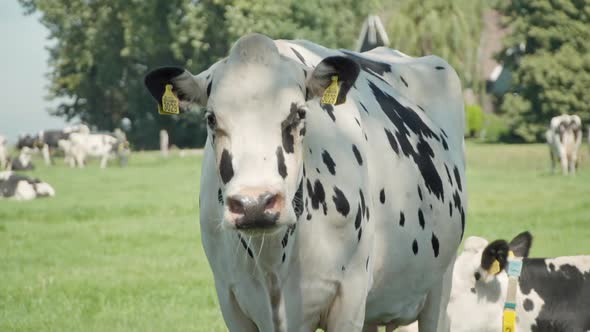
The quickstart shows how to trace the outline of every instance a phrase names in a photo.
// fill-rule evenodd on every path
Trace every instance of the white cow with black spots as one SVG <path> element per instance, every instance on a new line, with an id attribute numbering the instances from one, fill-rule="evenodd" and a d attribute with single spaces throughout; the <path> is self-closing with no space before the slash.
<path id="1" fill-rule="evenodd" d="M 482 237 L 469 237 L 465 242 L 463 253 L 457 258 L 454 269 L 452 290 L 448 310 L 451 322 L 451 332 L 493 332 L 502 331 L 502 321 L 504 305 L 507 296 L 508 278 L 506 271 L 508 250 L 512 250 L 516 256 L 524 257 L 521 275 L 518 281 L 516 300 L 516 332 L 548 331 L 555 332 L 583 332 L 590 331 L 590 256 L 571 256 L 552 258 L 527 258 L 532 240 L 530 233 L 526 232 L 520 234 L 509 243 L 504 240 L 497 240 L 490 243 Z M 499 261 L 500 271 L 489 272 L 494 260 Z M 400 332 L 408 332 L 417 330 L 415 326 L 402 328 Z"/>
<path id="2" fill-rule="evenodd" d="M 578 152 L 581 145 L 583 133 L 581 120 L 578 115 L 572 115 L 562 114 L 551 119 L 550 127 L 546 132 L 546 140 L 549 146 L 550 152 L 552 172 L 555 172 L 555 167 L 558 162 L 561 166 L 564 175 L 575 173 L 577 167 L 578 157 Z"/>
<path id="3" fill-rule="evenodd" d="M 146 86 L 159 103 L 169 83 L 183 105 L 194 103 L 207 108 L 208 135 L 202 167 L 200 201 L 202 242 L 215 278 L 215 284 L 224 319 L 230 331 L 314 331 L 318 328 L 331 331 L 371 331 L 381 324 L 393 326 L 418 320 L 422 332 L 448 331 L 445 310 L 450 291 L 451 269 L 465 224 L 466 195 L 463 146 L 464 118 L 460 82 L 454 70 L 438 57 L 411 58 L 383 47 L 366 53 L 328 49 L 306 41 L 273 40 L 254 33 L 238 40 L 226 57 L 196 76 L 180 68 L 158 68 L 145 78 Z M 320 103 L 320 99 L 330 84 L 339 85 L 336 106 Z"/>
<path id="4" fill-rule="evenodd" d="M 55 191 L 51 185 L 38 179 L 32 178 L 14 173 L 11 171 L 0 172 L 0 199 L 7 198 L 22 201 L 30 200 L 41 197 L 50 197 L 55 196 Z"/>

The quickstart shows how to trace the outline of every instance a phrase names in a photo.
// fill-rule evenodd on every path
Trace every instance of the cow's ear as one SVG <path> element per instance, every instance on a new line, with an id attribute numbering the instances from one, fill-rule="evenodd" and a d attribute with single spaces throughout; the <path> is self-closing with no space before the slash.
<path id="1" fill-rule="evenodd" d="M 340 88 L 338 96 L 336 101 L 336 105 L 343 104 L 346 100 L 346 95 L 355 82 L 359 74 L 360 68 L 358 64 L 354 60 L 341 56 L 332 56 L 324 59 L 318 64 L 312 72 L 307 81 L 308 97 L 310 98 L 323 96 L 324 92 L 332 82 L 332 77 L 337 76 L 337 80 Z"/>
<path id="2" fill-rule="evenodd" d="M 495 240 L 487 246 L 484 250 L 482 254 L 481 263 L 481 268 L 486 271 L 491 275 L 497 274 L 505 268 L 507 264 L 507 260 L 509 249 L 508 243 L 504 240 Z"/>
<path id="3" fill-rule="evenodd" d="M 529 253 L 532 243 L 533 238 L 530 232 L 526 231 L 519 234 L 509 243 L 509 249 L 513 252 L 515 256 L 520 257 L 528 257 Z"/>
<path id="4" fill-rule="evenodd" d="M 144 80 L 145 86 L 156 101 L 161 107 L 161 101 L 167 84 L 173 85 L 172 90 L 176 95 L 180 101 L 182 107 L 186 107 L 192 105 L 197 105 L 202 106 L 206 105 L 208 92 L 206 86 L 206 81 L 201 75 L 195 76 L 181 67 L 162 67 L 153 70 L 148 73 Z"/>

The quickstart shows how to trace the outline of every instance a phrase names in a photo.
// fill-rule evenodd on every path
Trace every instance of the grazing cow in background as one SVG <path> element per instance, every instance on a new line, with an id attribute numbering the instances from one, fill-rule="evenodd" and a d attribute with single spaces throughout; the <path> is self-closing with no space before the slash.
<path id="1" fill-rule="evenodd" d="M 376 329 L 377 325 L 406 324 L 418 319 L 422 332 L 448 331 L 445 310 L 450 290 L 452 266 L 464 230 L 466 203 L 465 163 L 463 149 L 464 118 L 461 86 L 457 75 L 449 64 L 437 57 L 412 58 L 382 47 L 365 53 L 328 49 L 306 41 L 273 40 L 253 33 L 238 40 L 227 56 L 196 77 L 181 68 L 159 68 L 147 74 L 145 84 L 159 104 L 168 83 L 183 105 L 194 103 L 206 107 L 208 134 L 202 165 L 200 200 L 200 220 L 203 245 L 214 274 L 217 293 L 224 319 L 230 331 L 315 331 L 318 327 L 330 331 L 356 331 Z"/>
<path id="2" fill-rule="evenodd" d="M 0 135 L 0 171 L 5 169 L 8 165 L 8 153 L 6 144 L 7 142 L 5 137 Z"/>
<path id="3" fill-rule="evenodd" d="M 32 157 L 33 150 L 25 145 L 20 151 L 17 157 L 12 159 L 9 166 L 10 170 L 17 171 L 29 170 L 33 170 L 35 167 L 31 161 Z"/>
<path id="4" fill-rule="evenodd" d="M 72 133 L 79 133 L 86 134 L 91 133 L 87 125 L 81 124 L 77 125 L 69 126 L 63 129 L 59 130 L 55 130 L 41 131 L 38 136 L 38 139 L 46 165 L 50 165 L 52 163 L 51 156 L 53 150 L 59 148 L 59 140 L 67 140 Z"/>
<path id="5" fill-rule="evenodd" d="M 100 167 L 102 168 L 106 168 L 108 160 L 115 155 L 120 158 L 128 153 L 128 145 L 127 141 L 123 141 L 109 134 L 96 134 L 72 133 L 69 137 L 69 142 L 60 142 L 60 145 L 69 151 L 66 157 L 69 161 L 71 167 L 75 167 L 76 165 L 81 168 L 84 166 L 88 157 L 101 158 Z"/>
<path id="6" fill-rule="evenodd" d="M 516 331 L 521 332 L 547 331 L 556 332 L 584 332 L 590 330 L 590 256 L 567 256 L 552 258 L 524 258 L 522 262 L 522 271 L 518 281 L 516 301 Z M 512 250 L 516 256 L 527 257 L 532 239 L 530 233 L 526 232 L 517 236 L 509 243 L 503 240 L 497 240 L 491 243 L 481 237 L 470 237 L 465 241 L 464 252 L 457 258 L 454 269 L 452 290 L 448 310 L 451 322 L 451 332 L 493 332 L 502 331 L 502 316 L 508 288 L 508 277 L 506 272 L 508 251 Z M 499 262 L 500 271 L 496 273 L 489 273 L 494 259 Z M 402 329 L 403 332 L 416 331 L 410 327 Z"/>
<path id="7" fill-rule="evenodd" d="M 578 151 L 582 141 L 582 124 L 579 115 L 570 115 L 565 114 L 551 118 L 550 128 L 546 132 L 546 139 L 549 146 L 550 152 L 552 172 L 555 172 L 555 167 L 556 163 L 560 163 L 564 175 L 570 174 L 574 174 L 577 166 Z"/>
<path id="8" fill-rule="evenodd" d="M 0 198 L 9 198 L 17 200 L 29 200 L 41 197 L 50 197 L 55 196 L 55 191 L 48 183 L 40 181 L 40 180 L 16 174 L 10 171 L 0 172 Z"/>

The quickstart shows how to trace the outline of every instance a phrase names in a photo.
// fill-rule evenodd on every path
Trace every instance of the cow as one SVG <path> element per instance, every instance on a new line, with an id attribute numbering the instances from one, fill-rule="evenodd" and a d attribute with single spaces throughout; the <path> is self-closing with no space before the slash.
<path id="1" fill-rule="evenodd" d="M 6 169 L 8 165 L 8 153 L 6 144 L 7 142 L 6 138 L 4 136 L 0 135 L 0 171 Z"/>
<path id="2" fill-rule="evenodd" d="M 444 310 L 449 297 L 452 266 L 464 230 L 467 194 L 463 148 L 464 116 L 461 87 L 457 74 L 447 62 L 435 56 L 412 58 L 390 49 L 380 48 L 364 53 L 330 49 L 305 41 L 272 40 L 264 35 L 250 34 L 241 38 L 232 46 L 228 56 L 196 76 L 181 68 L 165 67 L 152 70 L 145 78 L 146 87 L 162 109 L 163 93 L 170 88 L 182 107 L 198 105 L 206 109 L 207 138 L 203 156 L 199 199 L 202 242 L 212 271 L 223 318 L 230 331 L 314 331 L 318 328 L 330 331 L 372 331 L 379 325 L 407 324 L 417 319 L 422 332 L 449 331 Z M 168 96 L 168 106 L 177 104 Z"/>
<path id="3" fill-rule="evenodd" d="M 120 158 L 128 154 L 128 142 L 117 138 L 110 134 L 94 133 L 89 134 L 83 133 L 71 133 L 68 141 L 60 141 L 59 144 L 66 153 L 66 159 L 72 168 L 76 166 L 83 168 L 88 157 L 101 158 L 100 165 L 101 168 L 106 168 L 108 160 L 115 155 Z"/>
<path id="4" fill-rule="evenodd" d="M 532 241 L 531 233 L 525 232 L 515 237 L 510 243 L 504 240 L 497 240 L 490 243 L 482 237 L 469 237 L 465 242 L 463 253 L 457 258 L 454 269 L 451 296 L 448 308 L 452 331 L 462 332 L 473 331 L 490 332 L 501 331 L 504 305 L 508 290 L 507 262 L 508 250 L 514 251 L 515 256 L 525 257 L 522 261 L 522 271 L 517 283 L 516 300 L 516 331 L 521 332 L 547 331 L 558 332 L 582 332 L 590 330 L 590 256 L 566 256 L 551 258 L 527 258 Z M 499 270 L 489 271 L 495 259 L 499 262 Z M 415 331 L 415 327 L 401 329 L 404 332 Z"/>
<path id="5" fill-rule="evenodd" d="M 22 201 L 25 200 L 30 200 L 42 197 L 51 197 L 55 196 L 55 190 L 48 183 L 30 177 L 19 175 L 11 171 L 0 172 L 0 199 L 5 198 L 9 198 Z"/>
<path id="6" fill-rule="evenodd" d="M 552 173 L 555 172 L 556 163 L 560 163 L 563 175 L 574 174 L 577 166 L 578 151 L 582 141 L 582 124 L 579 115 L 572 115 L 562 114 L 562 115 L 551 118 L 550 127 L 546 132 L 546 140 L 550 150 L 551 165 Z"/>
<path id="7" fill-rule="evenodd" d="M 12 159 L 9 166 L 10 170 L 17 171 L 31 170 L 35 169 L 35 167 L 31 160 L 32 158 L 32 154 L 34 150 L 26 146 L 24 146 L 20 151 L 18 156 Z"/>

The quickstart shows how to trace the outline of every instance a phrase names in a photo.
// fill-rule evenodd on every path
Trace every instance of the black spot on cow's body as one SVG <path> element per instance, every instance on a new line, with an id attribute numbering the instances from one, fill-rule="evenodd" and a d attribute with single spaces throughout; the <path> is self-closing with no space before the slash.
<path id="1" fill-rule="evenodd" d="M 463 239 L 465 227 L 465 214 L 464 209 L 461 209 L 461 213 L 460 211 L 461 217 L 461 232 L 460 239 Z"/>
<path id="2" fill-rule="evenodd" d="M 362 233 L 362 228 L 359 228 L 358 233 L 358 241 L 360 241 Z"/>
<path id="3" fill-rule="evenodd" d="M 534 308 L 534 303 L 528 298 L 526 298 L 523 302 L 523 308 L 528 312 L 532 311 Z"/>
<path id="4" fill-rule="evenodd" d="M 441 66 L 436 66 L 435 69 L 438 70 L 444 70 L 445 68 Z"/>
<path id="5" fill-rule="evenodd" d="M 400 211 L 400 214 L 399 225 L 403 227 L 405 224 L 405 216 L 403 212 L 404 211 Z"/>
<path id="6" fill-rule="evenodd" d="M 221 156 L 219 169 L 221 178 L 224 184 L 227 184 L 233 177 L 234 173 L 232 163 L 232 157 L 228 150 L 224 149 L 222 152 Z"/>
<path id="7" fill-rule="evenodd" d="M 438 257 L 439 253 L 439 241 L 435 234 L 433 232 L 431 239 L 432 248 L 433 248 L 434 257 Z"/>
<path id="8" fill-rule="evenodd" d="M 386 128 L 384 130 L 390 145 L 395 153 L 398 155 L 399 155 L 399 147 L 395 138 L 391 132 Z"/>
<path id="9" fill-rule="evenodd" d="M 375 97 L 382 109 L 390 120 L 396 126 L 395 136 L 401 152 L 407 157 L 411 157 L 417 165 L 426 185 L 427 189 L 439 199 L 444 201 L 444 195 L 442 181 L 434 163 L 434 153 L 432 149 L 425 139 L 430 138 L 440 141 L 438 135 L 434 133 L 416 112 L 410 108 L 402 105 L 394 98 L 384 92 L 371 82 L 368 83 Z M 415 151 L 414 146 L 410 140 L 410 131 L 418 136 L 418 142 Z"/>
<path id="10" fill-rule="evenodd" d="M 313 153 L 311 148 L 309 148 L 309 152 L 311 156 Z"/>
<path id="11" fill-rule="evenodd" d="M 250 257 L 253 258 L 253 253 L 251 249 L 241 235 L 238 232 L 238 237 L 243 247 L 247 252 Z"/>
<path id="12" fill-rule="evenodd" d="M 300 182 L 297 190 L 292 201 L 292 205 L 297 219 L 302 215 L 304 209 L 303 204 L 303 178 Z"/>
<path id="13" fill-rule="evenodd" d="M 355 229 L 358 229 L 360 227 L 362 219 L 362 214 L 360 205 L 359 205 L 357 213 L 355 219 L 355 225 L 354 223 Z"/>
<path id="14" fill-rule="evenodd" d="M 276 151 L 277 162 L 278 172 L 284 180 L 287 176 L 287 169 L 283 152 L 283 149 L 279 146 Z"/>
<path id="15" fill-rule="evenodd" d="M 391 72 L 391 67 L 389 64 L 368 59 L 346 50 L 342 50 L 348 57 L 356 61 L 360 66 L 363 71 L 384 82 L 386 81 L 382 77 L 386 73 Z"/>
<path id="16" fill-rule="evenodd" d="M 441 137 L 441 140 L 444 150 L 448 151 L 449 149 L 446 139 L 443 137 Z"/>
<path id="17" fill-rule="evenodd" d="M 551 331 L 563 332 L 570 331 L 590 331 L 590 320 L 588 314 L 588 308 L 590 308 L 590 271 L 583 270 L 576 266 L 569 264 L 565 264 L 551 269 L 546 259 L 538 258 L 524 258 L 522 270 L 519 281 L 519 285 L 523 295 L 528 296 L 534 291 L 544 303 L 541 307 L 532 327 L 532 332 Z"/>
<path id="18" fill-rule="evenodd" d="M 307 64 L 304 58 L 297 50 L 292 47 L 290 47 L 293 52 L 299 60 L 300 60 L 303 65 L 307 66 Z M 305 70 L 304 73 L 306 73 Z"/>
<path id="19" fill-rule="evenodd" d="M 218 202 L 223 205 L 224 203 L 222 192 L 221 188 L 219 188 L 218 191 L 217 195 L 218 199 Z"/>
<path id="20" fill-rule="evenodd" d="M 555 270 L 555 265 L 552 263 L 550 263 L 549 266 L 549 270 L 552 272 L 556 271 Z"/>
<path id="21" fill-rule="evenodd" d="M 418 213 L 419 224 L 424 231 L 425 228 L 425 221 L 423 213 L 421 209 L 420 210 L 419 208 Z"/>
<path id="22" fill-rule="evenodd" d="M 422 202 L 423 199 L 422 192 L 420 187 L 418 184 L 417 189 L 419 197 L 419 198 Z"/>
<path id="23" fill-rule="evenodd" d="M 453 208 L 452 203 L 449 199 L 449 217 L 452 217 L 453 213 Z"/>
<path id="24" fill-rule="evenodd" d="M 370 257 L 369 255 L 366 260 L 366 271 L 368 271 L 368 265 Z"/>
<path id="25" fill-rule="evenodd" d="M 320 170 L 318 169 L 320 168 L 316 168 L 316 172 L 319 174 L 321 174 Z"/>
<path id="26" fill-rule="evenodd" d="M 359 119 L 355 117 L 355 120 L 357 124 L 359 127 L 360 129 L 361 127 L 361 125 Z"/>
<path id="27" fill-rule="evenodd" d="M 320 205 L 322 205 L 324 209 L 325 214 L 327 209 L 325 199 L 325 192 L 323 186 L 320 181 L 316 179 L 314 183 L 313 188 L 309 179 L 308 178 L 306 183 L 308 196 L 311 200 L 311 204 L 313 209 L 315 210 L 319 209 Z"/>
<path id="28" fill-rule="evenodd" d="M 412 244 L 412 250 L 415 256 L 416 254 L 417 256 L 418 250 L 418 244 L 416 239 L 415 238 Z"/>
<path id="29" fill-rule="evenodd" d="M 361 205 L 362 215 L 366 216 L 367 210 L 365 201 L 364 196 L 362 190 L 359 190 L 360 203 Z"/>
<path id="30" fill-rule="evenodd" d="M 282 262 L 285 262 L 286 258 L 286 253 L 283 253 L 282 258 Z"/>
<path id="31" fill-rule="evenodd" d="M 312 215 L 308 213 L 306 217 L 306 220 L 311 220 L 312 219 Z"/>
<path id="32" fill-rule="evenodd" d="M 334 188 L 334 192 L 333 201 L 335 205 L 337 211 L 345 217 L 347 216 L 350 210 L 350 206 L 348 201 L 344 194 L 340 189 L 335 186 Z"/>
<path id="33" fill-rule="evenodd" d="M 324 150 L 322 154 L 322 159 L 328 170 L 332 175 L 335 175 L 336 173 L 335 167 L 336 165 L 332 158 L 331 157 L 328 151 Z"/>
<path id="34" fill-rule="evenodd" d="M 212 81 L 209 81 L 208 86 L 207 84 L 206 94 L 208 98 L 210 95 L 212 85 Z"/>
<path id="35" fill-rule="evenodd" d="M 400 78 L 403 83 L 407 88 L 408 86 L 408 84 L 403 77 L 403 76 L 400 75 Z"/>
<path id="36" fill-rule="evenodd" d="M 352 146 L 352 150 L 359 165 L 362 165 L 363 163 L 363 161 L 360 152 L 356 146 L 356 145 L 353 144 Z"/>
<path id="37" fill-rule="evenodd" d="M 380 199 L 380 201 L 383 205 L 385 202 L 385 192 L 384 188 L 382 188 L 379 195 Z"/>
<path id="38" fill-rule="evenodd" d="M 359 104 L 364 111 L 368 114 L 369 112 L 368 110 L 363 103 L 359 102 Z"/>
<path id="39" fill-rule="evenodd" d="M 332 120 L 333 122 L 334 120 L 335 123 L 336 119 L 334 112 L 334 108 L 333 105 L 329 104 L 322 104 L 321 106 L 324 111 L 326 111 L 326 112 Z"/>
<path id="40" fill-rule="evenodd" d="M 462 190 L 462 185 L 461 180 L 457 166 L 454 166 L 453 172 L 454 172 L 455 179 L 458 187 L 461 192 Z"/>
<path id="41" fill-rule="evenodd" d="M 449 182 L 452 187 L 453 185 L 453 183 L 452 178 L 450 174 L 449 170 L 446 164 L 444 164 L 445 169 L 447 174 L 448 179 L 448 183 Z"/>
<path id="42" fill-rule="evenodd" d="M 287 246 L 288 242 L 289 235 L 289 231 L 287 230 L 284 235 L 281 242 L 283 248 L 285 248 Z"/>
<path id="43" fill-rule="evenodd" d="M 476 289 L 473 287 L 470 289 L 471 293 L 476 294 Z"/>

